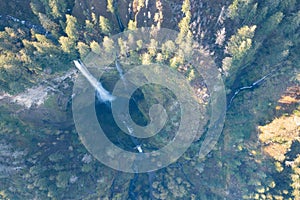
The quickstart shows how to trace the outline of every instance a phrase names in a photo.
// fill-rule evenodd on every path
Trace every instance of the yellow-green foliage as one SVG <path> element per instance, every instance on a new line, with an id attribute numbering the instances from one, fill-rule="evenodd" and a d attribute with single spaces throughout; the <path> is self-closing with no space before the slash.
<path id="1" fill-rule="evenodd" d="M 233 59 L 238 59 L 242 58 L 245 53 L 251 48 L 252 44 L 252 39 L 254 35 L 256 27 L 256 25 L 252 25 L 254 26 L 245 26 L 239 29 L 238 30 L 236 34 L 231 37 L 226 47 L 227 53 L 233 57 Z"/>
<path id="2" fill-rule="evenodd" d="M 99 24 L 101 32 L 108 35 L 109 34 L 111 30 L 111 26 L 110 23 L 108 19 L 102 16 L 100 16 L 99 19 Z"/>

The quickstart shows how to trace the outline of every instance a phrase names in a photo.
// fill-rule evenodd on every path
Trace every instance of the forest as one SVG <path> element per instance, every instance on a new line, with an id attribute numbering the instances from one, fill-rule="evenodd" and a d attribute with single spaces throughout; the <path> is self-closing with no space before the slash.
<path id="1" fill-rule="evenodd" d="M 300 199 L 300 11 L 300 0 L 207 0 L 64 0 L 2 0 L 0 4 L 0 199 L 9 200 L 27 199 L 88 200 L 189 199 L 193 200 L 218 199 L 268 199 L 273 200 Z M 73 60 L 81 60 L 89 65 L 91 60 L 99 62 L 99 69 L 103 75 L 100 80 L 104 87 L 111 91 L 119 78 L 120 70 L 115 67 L 119 62 L 125 74 L 135 66 L 156 64 L 165 65 L 186 79 L 195 94 L 196 101 L 205 108 L 213 103 L 208 99 L 213 93 L 191 61 L 194 49 L 209 57 L 208 61 L 219 74 L 225 89 L 225 120 L 219 137 L 211 151 L 203 157 L 197 155 L 208 134 L 209 120 L 203 122 L 203 134 L 197 135 L 191 145 L 178 160 L 161 169 L 145 173 L 127 173 L 113 169 L 103 164 L 86 148 L 76 128 L 72 111 L 72 100 L 77 94 L 73 93 L 74 82 L 80 75 L 74 64 Z M 170 118 L 159 136 L 144 141 L 142 148 L 147 151 L 161 147 L 173 139 L 180 120 L 172 103 L 173 94 L 165 88 L 154 85 L 141 88 L 135 92 L 135 105 L 139 111 L 132 117 L 141 124 L 146 123 L 152 118 L 148 114 L 151 104 L 160 103 L 166 107 Z M 107 116 L 98 112 L 97 116 L 113 142 L 125 150 L 137 152 L 132 141 L 124 135 L 116 136 L 114 125 Z M 176 31 L 176 38 L 170 38 L 160 42 L 154 38 L 144 41 L 132 33 L 145 27 L 155 36 L 156 31 L 166 29 Z M 107 112 L 107 105 L 101 104 L 94 106 Z M 112 39 L 123 33 L 128 33 L 126 38 Z"/>

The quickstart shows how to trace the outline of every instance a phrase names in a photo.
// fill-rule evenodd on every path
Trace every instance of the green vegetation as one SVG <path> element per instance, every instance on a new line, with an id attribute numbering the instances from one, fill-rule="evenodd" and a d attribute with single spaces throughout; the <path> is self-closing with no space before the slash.
<path id="1" fill-rule="evenodd" d="M 14 0 L 10 3 L 0 2 L 0 13 L 17 17 L 22 20 L 17 21 L 3 15 L 0 19 L 0 177 L 0 199 L 147 199 L 151 197 L 156 199 L 300 199 L 300 145 L 299 135 L 300 113 L 299 104 L 300 94 L 299 90 L 300 44 L 300 2 L 296 0 L 257 0 L 205 1 L 202 6 L 195 6 L 196 2 L 191 0 L 177 1 L 157 1 L 134 0 L 122 1 L 108 0 L 92 1 L 26 0 L 20 3 Z M 263 83 L 254 88 L 240 92 L 234 99 L 228 111 L 224 129 L 216 148 L 204 159 L 198 159 L 197 154 L 204 136 L 198 136 L 185 154 L 175 163 L 154 173 L 153 178 L 148 174 L 140 174 L 136 180 L 133 175 L 115 171 L 103 165 L 92 157 L 81 143 L 74 126 L 60 121 L 44 126 L 36 119 L 43 115 L 53 119 L 70 118 L 70 102 L 72 90 L 72 82 L 63 83 L 51 91 L 40 112 L 33 112 L 40 108 L 25 109 L 21 106 L 7 101 L 7 96 L 20 94 L 30 88 L 47 83 L 74 68 L 72 59 L 84 59 L 91 51 L 97 55 L 115 57 L 114 50 L 119 49 L 119 59 L 125 72 L 133 66 L 144 64 L 159 63 L 167 65 L 181 73 L 193 87 L 198 97 L 199 102 L 209 103 L 202 97 L 209 93 L 199 74 L 189 61 L 192 48 L 200 48 L 201 52 L 212 55 L 222 72 L 229 100 L 238 88 L 251 85 L 265 75 L 270 74 Z M 154 34 L 160 28 L 173 26 L 178 32 L 177 38 L 167 40 L 161 45 L 154 38 L 146 42 L 131 34 L 117 41 L 111 40 L 110 36 L 118 33 L 121 28 L 120 22 L 127 25 L 126 30 L 133 30 L 148 25 Z M 150 103 L 161 103 L 169 109 L 173 106 L 167 102 L 171 95 L 164 89 L 164 95 L 159 96 L 152 95 L 159 87 L 145 87 L 139 90 L 145 101 L 137 105 L 146 119 Z M 156 137 L 145 145 L 163 146 L 177 129 L 170 125 L 176 123 L 179 117 L 174 114 L 164 130 L 165 135 Z M 109 69 L 103 80 L 109 89 L 115 82 L 117 72 Z M 225 9 L 225 23 L 217 23 L 222 5 Z M 201 37 L 196 36 L 198 32 L 191 28 L 201 23 Z M 24 120 L 23 114 L 32 112 L 32 121 Z M 204 18 L 197 22 L 198 13 L 206 13 Z M 195 39 L 203 46 L 197 47 L 191 42 Z M 205 31 L 206 27 L 216 32 Z"/>

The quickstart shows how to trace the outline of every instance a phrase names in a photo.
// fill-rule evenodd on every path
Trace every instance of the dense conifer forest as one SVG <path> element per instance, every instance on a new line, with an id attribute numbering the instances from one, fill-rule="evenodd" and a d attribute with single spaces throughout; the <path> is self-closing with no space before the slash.
<path id="1" fill-rule="evenodd" d="M 235 200 L 246 199 L 300 199 L 300 71 L 300 0 L 153 0 L 22 0 L 1 0 L 0 5 L 0 199 L 14 200 L 39 199 L 75 200 L 112 199 L 116 200 L 139 199 L 192 199 L 196 200 L 225 199 Z M 184 76 L 196 92 L 199 104 L 208 105 L 207 96 L 211 95 L 198 73 L 188 60 L 193 49 L 195 41 L 202 53 L 211 57 L 226 87 L 226 119 L 217 143 L 212 150 L 204 157 L 197 156 L 205 135 L 196 137 L 189 149 L 175 162 L 164 168 L 148 173 L 126 173 L 109 168 L 97 160 L 82 143 L 74 124 L 72 112 L 73 84 L 79 74 L 72 60 L 86 60 L 87 56 L 110 54 L 114 48 L 118 48 L 117 61 L 106 64 L 101 82 L 111 91 L 119 74 L 115 68 L 116 62 L 121 62 L 124 72 L 134 65 L 164 64 Z M 168 100 L 173 97 L 168 90 L 153 86 L 140 89 L 134 94 L 138 97 L 142 96 L 146 100 L 136 102 L 144 121 L 149 120 L 148 112 L 150 104 L 159 102 L 172 110 Z M 165 28 L 178 31 L 177 38 L 161 44 L 154 39 L 145 44 L 131 35 L 116 42 L 111 39 L 114 35 L 129 31 L 134 31 L 146 26 L 153 31 Z M 164 130 L 165 135 L 156 137 L 143 145 L 145 149 L 150 146 L 157 148 L 164 145 L 173 135 L 178 120 L 175 114 Z M 111 135 L 111 139 L 125 149 L 133 149 L 124 137 Z M 154 98 L 153 92 L 163 90 L 163 95 Z M 113 132 L 112 124 L 107 123 L 104 127 Z"/>

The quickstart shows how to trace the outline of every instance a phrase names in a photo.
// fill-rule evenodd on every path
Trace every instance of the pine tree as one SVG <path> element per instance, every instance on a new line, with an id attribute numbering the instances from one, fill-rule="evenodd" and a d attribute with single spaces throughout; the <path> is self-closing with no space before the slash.
<path id="1" fill-rule="evenodd" d="M 111 30 L 111 26 L 109 20 L 106 18 L 102 16 L 100 16 L 99 19 L 99 23 L 100 29 L 103 34 L 109 35 Z"/>
<path id="2" fill-rule="evenodd" d="M 284 16 L 282 12 L 278 11 L 267 19 L 262 23 L 262 28 L 258 29 L 257 34 L 258 36 L 256 37 L 261 38 L 258 40 L 261 40 L 267 36 L 273 31 L 275 31 L 278 27 L 278 26 L 281 22 Z"/>
<path id="3" fill-rule="evenodd" d="M 108 37 L 106 35 L 103 39 L 103 44 L 104 50 L 108 53 L 109 53 L 113 52 L 114 46 L 114 41 Z"/>
<path id="4" fill-rule="evenodd" d="M 78 42 L 77 47 L 78 51 L 80 55 L 81 59 L 85 58 L 91 50 L 89 46 L 82 42 Z"/>
<path id="5" fill-rule="evenodd" d="M 61 45 L 62 50 L 67 53 L 71 53 L 74 52 L 75 48 L 75 42 L 71 39 L 68 37 L 61 36 L 59 39 L 59 42 Z"/>
<path id="6" fill-rule="evenodd" d="M 85 20 L 85 30 L 89 33 L 93 33 L 94 29 L 94 24 L 89 20 Z"/>
<path id="7" fill-rule="evenodd" d="M 118 38 L 118 44 L 120 51 L 120 55 L 125 56 L 127 53 L 127 47 L 126 43 L 122 38 Z"/>
<path id="8" fill-rule="evenodd" d="M 254 36 L 254 34 L 256 27 L 255 25 L 250 27 L 249 26 L 245 26 L 239 29 L 237 33 L 231 37 L 227 45 L 226 49 L 227 53 L 231 55 L 233 58 L 234 59 L 238 60 L 239 59 L 251 48 L 252 43 L 252 39 Z"/>
<path id="9" fill-rule="evenodd" d="M 136 30 L 137 29 L 137 25 L 136 21 L 130 20 L 129 21 L 128 26 L 128 30 Z"/>
<path id="10" fill-rule="evenodd" d="M 52 33 L 56 36 L 58 36 L 59 29 L 60 29 L 59 25 L 54 22 L 45 15 L 46 14 L 39 13 L 38 16 L 40 21 L 42 25 L 47 31 Z"/>
<path id="11" fill-rule="evenodd" d="M 66 8 L 67 6 L 65 1 L 55 0 L 49 0 L 49 5 L 51 9 L 52 12 L 51 13 L 54 18 L 62 18 L 63 14 L 66 12 Z"/>
<path id="12" fill-rule="evenodd" d="M 110 13 L 114 13 L 115 12 L 114 5 L 114 0 L 107 0 L 107 11 L 112 12 Z"/>
<path id="13" fill-rule="evenodd" d="M 38 16 L 40 12 L 41 13 L 44 13 L 45 11 L 45 9 L 42 3 L 38 0 L 31 0 L 30 5 L 31 9 L 34 14 Z"/>
<path id="14" fill-rule="evenodd" d="M 158 46 L 158 42 L 154 39 L 152 39 L 151 38 L 150 43 L 148 46 L 148 52 L 151 57 L 154 57 L 156 55 Z"/>
<path id="15" fill-rule="evenodd" d="M 230 75 L 230 79 L 227 85 L 231 85 L 233 80 L 234 80 L 237 72 L 244 61 L 247 61 L 249 58 L 252 59 L 252 56 L 253 52 L 249 53 L 251 48 L 253 44 L 252 39 L 254 35 L 256 28 L 255 24 L 251 27 L 247 26 L 243 26 L 242 28 L 238 29 L 237 33 L 230 38 L 225 50 L 226 53 L 230 55 L 230 57 L 225 57 L 222 62 L 223 64 L 222 69 L 223 67 L 224 72 L 227 76 Z"/>
<path id="16" fill-rule="evenodd" d="M 288 17 L 284 20 L 283 25 L 281 26 L 281 30 L 282 29 L 284 33 L 288 34 L 291 33 L 295 33 L 296 31 L 300 26 L 300 11 L 296 12 L 298 13 L 293 13 L 293 15 Z"/>
<path id="17" fill-rule="evenodd" d="M 91 14 L 92 23 L 96 26 L 98 24 L 98 20 L 96 14 L 94 13 Z"/>
<path id="18" fill-rule="evenodd" d="M 242 19 L 247 19 L 248 17 L 248 15 L 251 11 L 251 9 L 250 9 L 253 2 L 253 0 L 234 0 L 230 5 L 228 9 L 228 14 L 231 19 L 237 19 L 235 18 Z"/>
<path id="19" fill-rule="evenodd" d="M 164 59 L 169 59 L 170 56 L 175 52 L 176 48 L 176 47 L 173 41 L 169 40 L 165 42 L 162 46 L 162 50 L 163 56 L 166 58 Z"/>
<path id="20" fill-rule="evenodd" d="M 58 172 L 57 176 L 56 177 L 56 186 L 59 188 L 66 188 L 68 183 L 69 183 L 70 174 L 67 172 Z"/>
<path id="21" fill-rule="evenodd" d="M 139 12 L 141 9 L 142 8 L 145 6 L 145 0 L 138 0 L 138 8 L 137 8 Z"/>
<path id="22" fill-rule="evenodd" d="M 70 15 L 67 14 L 66 17 L 66 26 L 65 31 L 69 38 L 75 41 L 76 41 L 79 39 L 78 28 L 79 30 L 77 20 L 74 16 Z"/>
<path id="23" fill-rule="evenodd" d="M 185 17 L 179 22 L 178 26 L 180 31 L 176 40 L 176 43 L 179 44 L 185 42 L 184 39 L 185 36 L 190 32 L 189 27 L 189 26 L 191 19 L 190 5 L 190 1 L 189 0 L 185 0 L 182 6 L 182 11 L 185 15 Z"/>
<path id="24" fill-rule="evenodd" d="M 280 2 L 280 7 L 281 9 L 286 11 L 290 11 L 295 9 L 297 4 L 297 0 L 285 0 Z"/>
<path id="25" fill-rule="evenodd" d="M 141 60 L 143 65 L 148 65 L 152 63 L 152 58 L 150 54 L 149 53 L 145 53 L 141 55 Z"/>
<path id="26" fill-rule="evenodd" d="M 94 41 L 93 40 L 90 44 L 90 47 L 93 52 L 97 54 L 101 54 L 102 52 L 101 48 L 98 42 Z"/>

